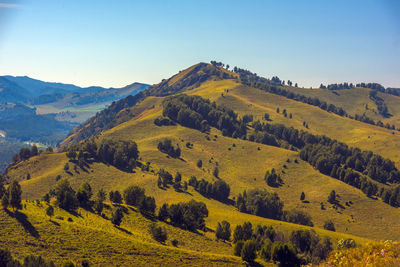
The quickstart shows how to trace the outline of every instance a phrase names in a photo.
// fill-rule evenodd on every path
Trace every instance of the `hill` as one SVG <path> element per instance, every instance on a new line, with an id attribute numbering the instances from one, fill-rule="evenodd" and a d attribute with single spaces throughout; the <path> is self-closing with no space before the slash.
<path id="1" fill-rule="evenodd" d="M 89 182 L 95 192 L 101 188 L 108 192 L 112 190 L 122 190 L 131 185 L 142 186 L 148 195 L 154 197 L 158 208 L 165 203 L 171 204 L 193 200 L 204 202 L 210 211 L 205 224 L 211 231 L 205 232 L 203 237 L 213 239 L 218 223 L 224 220 L 229 221 L 232 229 L 248 220 L 254 225 L 269 225 L 286 236 L 286 240 L 293 230 L 312 229 L 322 237 L 329 236 L 335 245 L 339 239 L 352 238 L 359 244 L 388 239 L 399 240 L 400 214 L 396 202 L 385 203 L 383 192 L 391 192 L 394 200 L 400 195 L 395 193 L 398 176 L 399 157 L 398 152 L 398 132 L 386 128 L 356 120 L 350 116 L 339 115 L 338 109 L 334 112 L 294 97 L 287 97 L 275 88 L 287 88 L 277 85 L 276 79 L 258 81 L 259 84 L 249 84 L 240 71 L 232 72 L 219 65 L 199 63 L 133 97 L 128 97 L 116 102 L 84 124 L 74 129 L 61 145 L 62 150 L 75 149 L 83 155 L 87 153 L 85 140 L 90 138 L 99 146 L 108 140 L 117 141 L 136 142 L 139 152 L 140 165 L 131 172 L 117 167 L 113 163 L 90 159 L 81 164 L 67 157 L 66 152 L 54 153 L 43 153 L 9 168 L 6 175 L 8 180 L 19 180 L 22 186 L 24 200 L 39 199 L 56 185 L 58 179 L 68 179 L 75 190 L 84 182 Z M 254 215 L 250 211 L 240 212 L 237 205 L 240 195 L 255 189 L 276 192 L 284 204 L 284 211 L 298 210 L 310 214 L 314 227 L 306 226 Z M 160 186 L 158 180 L 160 169 L 175 175 L 178 171 L 182 176 L 182 183 L 189 182 L 192 176 L 210 182 L 225 181 L 230 187 L 229 200 L 217 201 L 189 185 L 188 191 L 175 189 L 172 185 Z M 189 251 L 198 250 L 202 252 L 202 260 L 193 265 L 210 264 L 209 252 L 216 257 L 223 255 L 235 264 L 240 262 L 238 258 L 232 256 L 232 249 L 223 244 L 205 243 L 200 245 L 194 240 L 184 248 Z M 316 154 L 325 165 L 316 163 L 304 156 L 306 150 L 318 144 L 328 156 Z M 179 158 L 161 152 L 159 143 L 166 139 L 171 140 L 173 146 L 180 148 Z M 343 177 L 332 172 L 326 173 L 321 166 L 330 166 L 332 160 L 337 162 L 342 169 Z M 282 181 L 277 184 L 268 184 L 265 177 L 274 169 Z M 336 232 L 323 230 L 326 220 L 333 220 Z M 125 229 L 132 233 L 142 228 L 139 222 Z M 328 149 L 330 144 L 347 153 L 338 155 Z M 350 155 L 365 163 L 355 166 L 351 164 Z M 330 204 L 327 199 L 333 189 L 336 193 L 336 200 Z M 371 158 L 382 160 L 386 164 L 376 164 Z M 168 258 L 168 249 L 158 254 Z M 260 87 L 261 82 L 271 87 L 267 90 Z M 140 247 L 138 251 L 145 254 L 147 248 Z M 357 111 L 347 110 L 343 104 L 346 115 Z M 306 193 L 304 201 L 299 200 L 302 192 Z M 29 207 L 24 213 L 31 213 L 34 207 Z M 118 245 L 113 243 L 110 247 L 117 251 Z M 83 256 L 67 252 L 77 259 Z M 179 108 L 174 115 L 174 104 Z M 177 231 L 176 227 L 171 226 L 170 231 Z M 48 235 L 45 226 L 42 235 Z M 357 87 L 354 92 L 365 90 Z M 339 107 L 339 100 L 333 104 Z M 25 179 L 28 172 L 31 179 Z M 184 231 L 178 235 L 190 234 Z M 47 257 L 52 258 L 50 251 Z"/>

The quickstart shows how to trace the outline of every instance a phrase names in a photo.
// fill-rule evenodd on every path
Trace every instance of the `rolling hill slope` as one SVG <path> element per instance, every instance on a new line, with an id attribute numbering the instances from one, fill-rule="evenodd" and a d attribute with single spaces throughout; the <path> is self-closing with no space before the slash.
<path id="1" fill-rule="evenodd" d="M 400 162 L 399 132 L 368 124 L 328 112 L 317 107 L 244 85 L 236 74 L 216 66 L 200 63 L 150 88 L 135 98 L 129 97 L 117 102 L 108 109 L 72 131 L 69 136 L 61 145 L 62 150 L 87 138 L 94 137 L 96 142 L 104 140 L 117 140 L 136 141 L 140 154 L 140 162 L 151 164 L 148 172 L 137 167 L 132 173 L 122 171 L 112 166 L 97 162 L 89 164 L 87 168 L 79 168 L 67 158 L 65 152 L 39 155 L 10 168 L 7 173 L 8 180 L 21 180 L 23 199 L 39 199 L 55 186 L 58 179 L 67 178 L 75 189 L 83 182 L 88 181 L 94 190 L 121 190 L 131 185 L 138 185 L 146 189 L 146 193 L 155 198 L 158 208 L 164 203 L 176 203 L 193 199 L 204 202 L 210 211 L 205 225 L 214 231 L 219 221 L 228 220 L 232 228 L 249 220 L 252 224 L 270 225 L 287 235 L 294 229 L 310 229 L 310 227 L 264 218 L 241 212 L 233 205 L 202 196 L 190 186 L 188 192 L 178 192 L 171 187 L 161 188 L 157 186 L 158 170 L 164 169 L 174 174 L 179 171 L 186 182 L 192 176 L 212 182 L 222 179 L 230 185 L 230 202 L 234 201 L 243 190 L 262 189 L 277 193 L 284 203 L 284 210 L 298 209 L 311 215 L 315 231 L 322 236 L 329 236 L 335 241 L 344 238 L 353 238 L 359 244 L 377 240 L 393 239 L 400 240 L 400 211 L 373 196 L 368 197 L 362 191 L 339 180 L 322 174 L 308 163 L 300 159 L 298 151 L 225 136 L 214 127 L 207 133 L 179 125 L 156 126 L 154 120 L 163 114 L 163 102 L 168 95 L 184 93 L 190 95 L 197 95 L 233 110 L 242 118 L 246 114 L 252 114 L 255 120 L 263 120 L 267 112 L 272 124 L 281 124 L 314 134 L 327 136 L 363 150 L 370 150 L 392 160 L 399 166 Z M 215 242 L 211 231 L 185 245 L 183 249 L 190 251 L 198 250 L 202 256 L 194 261 L 194 265 L 201 265 L 215 261 L 235 265 L 241 261 L 232 255 L 232 249 L 224 243 Z M 141 225 L 145 222 L 131 223 L 132 213 L 122 227 L 135 235 L 131 236 L 123 235 L 133 242 L 152 242 Z M 173 158 L 159 151 L 156 145 L 166 137 L 181 148 L 181 158 Z M 283 184 L 278 187 L 268 186 L 264 179 L 265 172 L 274 168 L 281 174 Z M 338 194 L 338 205 L 331 205 L 326 201 L 332 189 Z M 328 218 L 334 222 L 337 232 L 323 230 L 323 225 Z M 141 253 L 154 255 L 155 246 L 152 244 L 138 248 Z M 28 217 L 34 219 L 41 211 L 29 203 Z M 89 226 L 91 230 L 105 229 L 106 223 L 92 219 L 97 224 Z M 175 249 L 168 246 L 158 253 L 164 258 L 169 256 Z M 358 112 L 358 107 L 343 105 L 347 113 Z M 183 231 L 172 235 L 177 238 L 191 234 Z M 82 259 L 82 253 L 68 252 L 73 257 Z M 301 191 L 305 193 L 307 202 L 299 201 Z M 88 221 L 74 218 L 74 222 L 86 225 Z M 366 100 L 363 95 L 356 106 L 362 106 Z M 219 171 L 218 179 L 213 176 L 213 171 L 217 166 Z M 67 162 L 71 166 L 68 172 L 63 169 Z M 109 232 L 108 235 L 115 237 L 122 233 Z M 196 164 L 200 159 L 204 163 L 200 169 Z M 285 109 L 292 116 L 285 116 L 281 113 Z M 181 231 L 170 227 L 169 232 Z M 356 88 L 352 93 L 365 90 Z M 46 226 L 40 230 L 47 234 Z M 118 246 L 113 244 L 112 248 L 118 251 Z M 323 99 L 325 92 L 317 96 Z M 336 99 L 335 105 L 344 99 Z M 30 173 L 30 181 L 24 178 Z M 179 256 L 185 265 L 184 256 Z M 187 253 L 181 250 L 179 255 Z M 322 202 L 326 209 L 321 209 Z M 388 105 L 397 106 L 395 102 Z M 250 123 L 248 129 L 253 130 Z"/>

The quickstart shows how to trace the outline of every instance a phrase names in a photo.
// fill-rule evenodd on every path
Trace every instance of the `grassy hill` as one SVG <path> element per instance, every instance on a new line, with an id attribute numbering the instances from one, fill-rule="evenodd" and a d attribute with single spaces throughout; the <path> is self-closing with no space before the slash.
<path id="1" fill-rule="evenodd" d="M 193 199 L 204 202 L 210 211 L 205 225 L 215 231 L 218 222 L 225 220 L 230 221 L 232 229 L 237 225 L 249 220 L 254 225 L 270 225 L 285 234 L 297 229 L 310 229 L 310 227 L 264 218 L 240 212 L 232 205 L 204 197 L 190 187 L 187 192 L 177 192 L 171 187 L 163 190 L 157 186 L 157 172 L 162 168 L 174 174 L 180 171 L 185 182 L 193 175 L 211 182 L 218 180 L 213 175 L 214 168 L 219 167 L 219 178 L 229 183 L 231 190 L 230 199 L 234 200 L 243 190 L 256 189 L 265 189 L 271 192 L 277 192 L 285 204 L 284 210 L 295 209 L 305 211 L 311 215 L 315 231 L 321 236 L 329 236 L 335 241 L 345 238 L 353 238 L 358 244 L 387 239 L 400 240 L 400 211 L 377 199 L 367 196 L 359 190 L 341 181 L 322 174 L 300 158 L 298 152 L 282 148 L 224 136 L 219 130 L 212 128 L 209 134 L 178 125 L 157 127 L 153 121 L 162 114 L 162 102 L 167 94 L 183 92 L 203 97 L 234 110 L 241 116 L 251 114 L 257 119 L 263 120 L 265 112 L 269 114 L 273 124 L 279 123 L 316 134 L 322 134 L 363 150 L 370 150 L 392 160 L 399 166 L 400 161 L 399 146 L 399 132 L 342 117 L 313 106 L 254 88 L 242 85 L 236 74 L 205 64 L 198 64 L 149 89 L 143 98 L 130 105 L 124 105 L 110 112 L 112 126 L 108 126 L 103 130 L 96 128 L 99 133 L 94 140 L 99 141 L 104 139 L 134 141 L 138 144 L 141 163 L 150 162 L 150 171 L 143 171 L 138 168 L 132 173 L 122 171 L 110 165 L 96 162 L 83 169 L 74 167 L 64 153 L 44 154 L 29 159 L 9 169 L 7 175 L 10 180 L 15 179 L 21 181 L 24 199 L 32 200 L 39 199 L 53 187 L 59 178 L 67 178 L 75 189 L 83 182 L 88 181 L 94 190 L 121 190 L 131 185 L 138 185 L 146 189 L 146 194 L 154 196 L 158 207 L 164 203 L 176 203 Z M 177 248 L 157 245 L 146 232 L 150 221 L 130 210 L 121 227 L 132 234 L 110 228 L 110 222 L 90 213 L 86 213 L 87 218 L 73 217 L 75 227 L 93 236 L 99 232 L 113 240 L 122 237 L 134 245 L 140 255 L 137 260 L 147 259 L 144 255 L 152 255 L 150 263 L 155 265 L 163 261 L 168 265 L 175 263 L 189 264 L 188 257 L 193 260 L 192 265 L 240 265 L 240 259 L 233 256 L 232 247 L 226 243 L 214 241 L 215 235 L 211 232 L 198 235 L 166 225 L 170 239 L 175 238 L 184 245 Z M 27 202 L 28 208 L 21 211 L 27 215 L 30 221 L 36 221 L 43 236 L 49 235 L 48 229 L 53 229 L 51 223 L 40 224 L 45 218 L 43 209 Z M 168 156 L 157 149 L 157 143 L 168 137 L 182 149 L 181 157 L 177 159 Z M 279 171 L 283 180 L 283 186 L 270 188 L 264 180 L 265 172 L 273 168 Z M 81 129 L 88 129 L 94 125 L 99 126 L 103 117 L 99 116 L 91 122 L 77 129 L 64 143 L 64 147 L 82 139 Z M 135 257 L 115 242 L 111 240 L 107 247 L 120 257 L 121 263 Z M 81 243 L 74 243 L 71 249 L 63 254 L 76 259 L 83 259 L 83 254 L 79 250 Z M 70 223 L 57 221 L 62 229 L 60 238 L 66 238 L 77 231 L 69 227 Z M 354 112 L 368 100 L 362 95 L 356 105 L 347 104 L 342 107 L 349 113 Z M 339 197 L 339 208 L 335 208 L 326 201 L 331 190 L 335 190 Z M 323 230 L 323 224 L 328 218 L 334 222 L 337 232 Z M 45 252 L 38 248 L 38 253 L 59 262 L 63 256 L 54 256 L 54 251 Z M 102 248 L 100 240 L 99 245 L 89 241 L 87 250 Z M 107 257 L 98 259 L 90 257 L 91 261 L 101 264 L 107 264 Z M 28 252 L 27 245 L 19 244 L 27 250 L 15 253 L 20 258 Z M 363 88 L 357 88 L 347 94 L 363 94 Z M 335 105 L 345 101 L 345 97 L 336 96 Z M 293 115 L 291 119 L 282 115 L 283 108 Z M 299 201 L 301 191 L 306 194 L 306 202 Z M 61 210 L 56 210 L 65 218 L 72 217 Z M 64 171 L 64 166 L 69 161 L 70 172 Z M 317 96 L 323 100 L 324 95 L 332 92 L 322 92 Z M 202 160 L 203 167 L 197 167 L 197 160 Z M 296 88 L 295 90 L 309 91 L 318 94 L 313 90 Z M 32 176 L 30 180 L 25 179 L 27 172 Z M 15 236 L 6 239 L 15 243 Z M 321 209 L 321 201 L 327 209 Z M 308 128 L 304 127 L 303 121 L 308 124 Z M 388 100 L 388 106 L 395 105 Z M 54 241 L 55 250 L 59 249 Z"/>

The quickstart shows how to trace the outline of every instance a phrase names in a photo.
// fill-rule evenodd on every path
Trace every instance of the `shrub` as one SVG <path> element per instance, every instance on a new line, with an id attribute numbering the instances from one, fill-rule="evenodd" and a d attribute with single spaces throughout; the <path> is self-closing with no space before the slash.
<path id="1" fill-rule="evenodd" d="M 248 262 L 253 262 L 256 257 L 256 249 L 257 245 L 255 241 L 253 240 L 249 240 L 245 241 L 242 248 L 241 255 L 242 259 Z"/>
<path id="2" fill-rule="evenodd" d="M 324 229 L 332 231 L 335 231 L 335 227 L 333 221 L 329 220 L 325 222 L 323 228 L 324 226 Z"/>
<path id="3" fill-rule="evenodd" d="M 239 240 L 239 241 L 235 243 L 234 250 L 234 255 L 237 256 L 241 256 L 242 249 L 244 244 L 244 241 L 243 240 Z"/>
<path id="4" fill-rule="evenodd" d="M 172 241 L 171 239 L 171 244 L 175 247 L 177 247 L 178 243 L 178 240 L 174 239 Z"/>
<path id="5" fill-rule="evenodd" d="M 154 239 L 159 242 L 162 243 L 164 243 L 167 239 L 167 233 L 165 227 L 158 226 L 154 223 L 152 223 L 149 227 L 149 231 L 153 238 Z"/>
<path id="6" fill-rule="evenodd" d="M 111 221 L 114 225 L 119 226 L 122 221 L 123 215 L 124 217 L 122 209 L 119 206 L 112 214 L 112 216 Z"/>
<path id="7" fill-rule="evenodd" d="M 224 220 L 224 221 L 220 222 L 222 223 L 218 222 L 218 223 L 215 234 L 217 239 L 220 239 L 228 241 L 230 240 L 231 234 L 230 223 Z"/>

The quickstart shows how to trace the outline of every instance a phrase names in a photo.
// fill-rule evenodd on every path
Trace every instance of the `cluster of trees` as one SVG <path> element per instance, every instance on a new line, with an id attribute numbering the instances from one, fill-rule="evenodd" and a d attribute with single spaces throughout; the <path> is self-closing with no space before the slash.
<path id="1" fill-rule="evenodd" d="M 55 267 L 56 265 L 51 261 L 47 262 L 45 259 L 40 256 L 36 256 L 32 255 L 28 256 L 25 257 L 22 264 L 17 260 L 12 257 L 10 252 L 8 250 L 0 249 L 0 266 L 9 267 Z M 67 265 L 63 265 L 61 266 L 65 266 Z"/>
<path id="2" fill-rule="evenodd" d="M 169 220 L 170 223 L 178 227 L 192 231 L 201 230 L 205 230 L 205 218 L 208 217 L 208 210 L 205 203 L 192 200 L 191 201 L 168 205 L 169 204 L 163 204 L 158 212 L 158 219 L 166 222 Z"/>
<path id="3" fill-rule="evenodd" d="M 150 215 L 154 215 L 156 207 L 156 205 L 154 197 L 148 196 L 146 196 L 145 191 L 144 189 L 138 186 L 130 186 L 124 190 L 123 195 L 124 200 L 127 205 L 129 205 L 137 207 L 141 213 L 149 214 Z"/>
<path id="4" fill-rule="evenodd" d="M 280 220 L 302 225 L 313 226 L 313 223 L 310 215 L 305 212 L 296 210 L 292 210 L 286 211 L 283 210 L 284 204 L 280 199 L 277 193 L 271 193 L 266 191 L 262 191 L 257 189 L 252 189 L 239 194 L 236 200 L 235 204 L 239 211 L 271 219 Z"/>
<path id="5" fill-rule="evenodd" d="M 69 159 L 73 161 L 77 160 L 79 165 L 82 166 L 89 160 L 93 160 L 114 166 L 122 170 L 129 172 L 141 163 L 138 162 L 139 152 L 136 143 L 132 141 L 114 140 L 110 140 L 104 139 L 96 143 L 93 138 L 91 138 L 82 143 L 76 145 L 70 146 L 66 154 Z"/>
<path id="6" fill-rule="evenodd" d="M 39 151 L 37 146 L 35 145 L 34 144 L 31 148 L 27 147 L 23 148 L 20 149 L 19 153 L 14 155 L 13 158 L 13 162 L 16 163 L 23 161 L 35 156 L 39 155 Z"/>
<path id="7" fill-rule="evenodd" d="M 322 84 L 320 85 L 320 89 L 337 90 L 349 89 L 354 88 L 354 87 L 353 83 L 349 83 L 345 82 L 344 83 L 336 84 L 338 83 L 332 84 L 330 84 L 326 86 Z"/>
<path id="8" fill-rule="evenodd" d="M 177 96 L 172 96 L 165 99 L 163 103 L 163 115 L 166 116 L 184 126 L 200 130 L 204 132 L 208 132 L 211 126 L 221 130 L 224 136 L 244 138 L 246 137 L 246 124 L 245 120 L 238 120 L 237 114 L 230 109 L 217 106 L 215 102 L 211 102 L 199 96 L 190 96 L 182 94 Z M 251 119 L 251 117 L 246 117 L 246 120 Z"/>
<path id="9" fill-rule="evenodd" d="M 332 249 L 332 244 L 329 238 L 322 239 L 312 230 L 297 230 L 292 232 L 287 238 L 281 232 L 276 232 L 272 226 L 264 226 L 258 225 L 253 231 L 253 227 L 250 222 L 246 222 L 242 225 L 239 225 L 235 228 L 233 236 L 234 248 L 234 254 L 242 257 L 244 261 L 252 262 L 258 255 L 268 262 L 273 261 L 280 266 L 296 266 L 305 265 L 310 263 L 317 264 L 326 258 Z"/>
<path id="10" fill-rule="evenodd" d="M 161 116 L 158 117 L 154 120 L 154 124 L 158 126 L 166 126 L 175 125 L 175 123 L 167 117 Z"/>
<path id="11" fill-rule="evenodd" d="M 15 180 L 5 189 L 3 182 L 3 179 L 0 175 L 0 195 L 1 203 L 4 209 L 7 209 L 9 206 L 12 207 L 14 211 L 22 208 L 21 200 L 22 192 L 20 184 Z"/>
<path id="12" fill-rule="evenodd" d="M 255 189 L 246 191 L 240 193 L 236 199 L 236 206 L 240 212 L 248 213 L 267 218 L 281 220 L 283 213 L 283 209 L 284 203 L 280 199 L 277 193 L 272 193 Z"/>
<path id="13" fill-rule="evenodd" d="M 181 154 L 181 150 L 179 146 L 177 145 L 176 149 L 172 144 L 172 140 L 167 138 L 158 143 L 158 149 L 163 153 L 165 153 L 174 158 L 179 158 Z"/>
<path id="14" fill-rule="evenodd" d="M 390 117 L 390 115 L 388 112 L 388 108 L 383 99 L 377 95 L 377 91 L 373 90 L 372 89 L 369 93 L 369 97 L 372 101 L 373 100 L 377 107 L 379 114 L 380 114 L 384 117 Z"/>
<path id="15" fill-rule="evenodd" d="M 362 152 L 357 149 L 345 151 L 345 146 L 336 145 L 332 146 L 327 146 L 316 144 L 312 145 L 308 144 L 300 151 L 300 156 L 303 160 L 307 161 L 322 173 L 338 179 L 363 191 L 366 195 L 371 196 L 376 195 L 381 197 L 384 202 L 394 206 L 400 206 L 400 201 L 399 190 L 400 186 L 388 188 L 385 188 L 371 181 L 366 177 L 359 173 L 362 173 L 381 183 L 391 182 L 392 183 L 399 183 L 399 173 L 392 162 L 370 152 Z"/>
<path id="16" fill-rule="evenodd" d="M 191 176 L 189 180 L 189 186 L 191 186 L 198 192 L 204 196 L 218 200 L 224 202 L 228 199 L 230 192 L 230 186 L 224 181 L 220 179 L 212 183 L 202 179 L 199 182 L 195 176 Z"/>
<path id="17" fill-rule="evenodd" d="M 265 182 L 270 186 L 272 187 L 276 187 L 282 184 L 283 182 L 283 181 L 280 176 L 280 174 L 278 174 L 274 168 L 271 171 L 267 170 L 265 175 L 264 178 Z"/>

